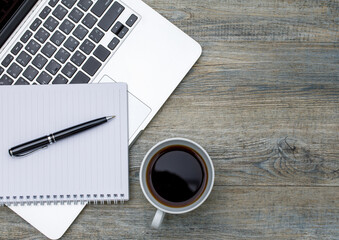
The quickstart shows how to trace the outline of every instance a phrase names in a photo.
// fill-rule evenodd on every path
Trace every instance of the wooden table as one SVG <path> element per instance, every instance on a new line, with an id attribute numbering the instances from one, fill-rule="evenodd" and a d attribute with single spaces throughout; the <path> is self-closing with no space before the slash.
<path id="1" fill-rule="evenodd" d="M 338 31 L 339 1 L 281 0 L 146 0 L 146 2 L 199 42 L 203 48 L 203 55 L 130 150 L 130 201 L 122 205 L 107 205 L 87 206 L 62 239 L 157 239 L 161 238 L 190 239 L 339 239 L 339 68 Z M 150 223 L 155 210 L 143 196 L 138 180 L 140 164 L 147 150 L 160 140 L 177 136 L 192 139 L 206 148 L 214 162 L 216 176 L 214 189 L 206 202 L 198 209 L 188 214 L 177 216 L 166 216 L 162 230 L 151 230 Z M 7 208 L 0 208 L 0 239 L 44 239 L 43 235 Z"/>

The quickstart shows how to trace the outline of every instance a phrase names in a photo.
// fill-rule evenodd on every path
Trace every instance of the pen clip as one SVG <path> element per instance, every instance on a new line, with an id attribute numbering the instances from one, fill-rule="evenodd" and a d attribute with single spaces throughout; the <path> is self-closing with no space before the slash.
<path id="1" fill-rule="evenodd" d="M 40 150 L 48 147 L 48 145 L 44 145 L 46 146 L 43 146 L 39 148 L 34 149 L 30 151 L 20 154 L 17 154 L 16 157 L 22 157 L 34 152 L 38 150 Z"/>

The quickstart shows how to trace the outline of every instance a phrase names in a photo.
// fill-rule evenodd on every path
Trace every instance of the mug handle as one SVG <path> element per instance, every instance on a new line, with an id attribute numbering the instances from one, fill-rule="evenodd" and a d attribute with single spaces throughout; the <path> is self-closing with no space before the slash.
<path id="1" fill-rule="evenodd" d="M 154 217 L 151 225 L 152 227 L 157 229 L 158 228 L 159 228 L 163 221 L 165 214 L 166 213 L 158 209 L 157 210 Z"/>

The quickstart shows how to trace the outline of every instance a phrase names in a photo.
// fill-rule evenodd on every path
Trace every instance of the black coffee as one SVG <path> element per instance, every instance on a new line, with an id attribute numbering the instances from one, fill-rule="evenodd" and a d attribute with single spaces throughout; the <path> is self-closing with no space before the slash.
<path id="1" fill-rule="evenodd" d="M 201 195 L 205 189 L 207 181 L 207 168 L 205 163 L 201 156 L 194 150 L 188 147 L 180 145 L 173 145 L 165 148 L 156 153 L 150 161 L 146 171 L 147 180 L 147 184 L 153 196 L 160 202 L 165 205 L 172 207 L 181 207 L 189 205 L 197 200 Z"/>

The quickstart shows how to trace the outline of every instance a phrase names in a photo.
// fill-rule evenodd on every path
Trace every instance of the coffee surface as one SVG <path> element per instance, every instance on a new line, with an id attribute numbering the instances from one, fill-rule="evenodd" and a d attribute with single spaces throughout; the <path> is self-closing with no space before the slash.
<path id="1" fill-rule="evenodd" d="M 199 198 L 205 188 L 207 175 L 206 166 L 200 155 L 192 149 L 185 146 L 175 145 L 163 149 L 154 155 L 149 164 L 147 172 L 147 184 L 152 194 L 157 200 L 166 205 L 173 207 L 181 207 L 192 203 Z"/>

